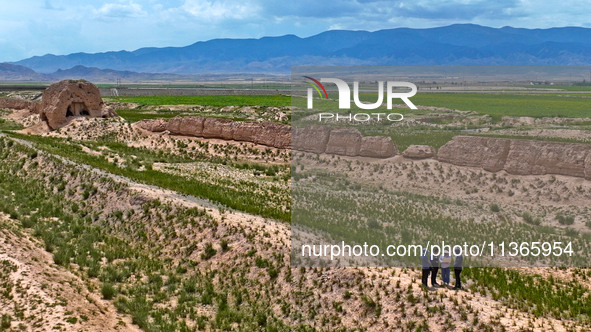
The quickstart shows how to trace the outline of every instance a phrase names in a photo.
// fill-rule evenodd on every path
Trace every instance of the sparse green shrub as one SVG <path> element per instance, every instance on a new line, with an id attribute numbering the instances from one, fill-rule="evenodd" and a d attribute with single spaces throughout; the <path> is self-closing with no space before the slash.
<path id="1" fill-rule="evenodd" d="M 490 210 L 495 213 L 500 212 L 500 210 L 501 210 L 499 205 L 497 204 L 491 204 L 490 206 Z"/>
<path id="2" fill-rule="evenodd" d="M 566 236 L 573 237 L 577 237 L 579 236 L 579 232 L 576 230 L 569 228 L 567 230 L 566 228 L 565 234 Z"/>
<path id="3" fill-rule="evenodd" d="M 268 272 L 271 279 L 275 279 L 277 278 L 279 274 L 279 270 L 277 268 L 273 267 L 269 267 Z"/>
<path id="4" fill-rule="evenodd" d="M 374 309 L 377 307 L 377 303 L 369 296 L 365 295 L 362 295 L 361 298 L 362 301 L 367 308 Z"/>
<path id="5" fill-rule="evenodd" d="M 112 300 L 116 293 L 116 291 L 114 287 L 113 284 L 109 283 L 103 283 L 102 287 L 101 288 L 101 292 L 103 299 L 108 300 Z"/>
<path id="6" fill-rule="evenodd" d="M 270 266 L 270 262 L 266 259 L 260 257 L 256 257 L 255 261 L 255 265 L 259 268 L 264 268 Z"/>
<path id="7" fill-rule="evenodd" d="M 569 215 L 559 214 L 556 215 L 556 220 L 562 225 L 570 225 L 574 224 L 574 217 Z"/>
<path id="8" fill-rule="evenodd" d="M 69 317 L 65 319 L 66 322 L 72 324 L 76 324 L 78 320 L 76 317 Z"/>
<path id="9" fill-rule="evenodd" d="M 206 260 L 207 260 L 214 256 L 217 252 L 217 250 L 213 248 L 213 246 L 211 242 L 207 242 L 205 246 L 204 251 L 201 255 L 201 259 Z"/>
<path id="10" fill-rule="evenodd" d="M 228 251 L 230 247 L 229 246 L 228 241 L 226 239 L 222 239 L 224 240 L 221 240 L 220 245 L 221 250 L 224 252 Z"/>
<path id="11" fill-rule="evenodd" d="M 3 314 L 0 321 L 0 329 L 3 330 L 9 329 L 11 326 L 11 322 L 12 320 L 10 316 L 6 314 Z"/>
<path id="12" fill-rule="evenodd" d="M 539 225 L 541 224 L 541 220 L 538 218 L 536 218 L 528 212 L 524 212 L 522 215 L 523 220 L 527 223 L 533 225 Z"/>
<path id="13" fill-rule="evenodd" d="M 70 262 L 71 254 L 68 248 L 60 248 L 60 249 L 56 251 L 53 255 L 53 259 L 56 265 L 67 266 Z"/>

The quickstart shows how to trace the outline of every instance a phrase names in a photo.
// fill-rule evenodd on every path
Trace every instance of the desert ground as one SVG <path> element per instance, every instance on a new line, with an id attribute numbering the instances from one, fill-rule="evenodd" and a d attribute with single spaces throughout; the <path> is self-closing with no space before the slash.
<path id="1" fill-rule="evenodd" d="M 294 113 L 288 98 L 267 102 L 264 96 L 251 96 L 247 101 L 228 98 L 220 103 L 203 98 L 180 104 L 150 103 L 149 98 L 104 98 L 105 104 L 119 115 L 110 118 L 71 116 L 58 129 L 50 130 L 39 114 L 25 110 L 0 109 L 0 331 L 63 331 L 451 331 L 587 331 L 591 329 L 591 271 L 586 265 L 566 267 L 505 267 L 465 268 L 463 290 L 421 287 L 419 266 L 392 267 L 292 266 L 291 189 L 320 184 L 323 195 L 342 194 L 342 188 L 358 188 L 397 199 L 390 207 L 399 219 L 424 218 L 447 220 L 479 229 L 511 223 L 515 230 L 548 229 L 580 246 L 586 258 L 591 232 L 591 180 L 579 177 L 553 174 L 521 175 L 441 162 L 434 156 L 419 159 L 403 157 L 403 151 L 416 144 L 433 146 L 435 152 L 457 134 L 587 144 L 591 136 L 591 119 L 575 114 L 552 116 L 485 114 L 468 106 L 423 106 L 407 115 L 390 136 L 399 153 L 385 159 L 307 152 L 294 156 L 290 150 L 244 141 L 171 134 L 169 130 L 154 132 L 139 125 L 141 120 L 192 116 L 288 124 Z M 387 128 L 366 126 L 360 130 L 363 135 L 380 135 Z M 28 100 L 39 98 L 36 92 L 12 92 L 9 96 Z M 345 209 L 329 213 L 336 219 L 349 212 Z M 353 178 L 337 176 L 349 172 L 357 174 Z M 294 172 L 302 177 L 294 181 Z"/>

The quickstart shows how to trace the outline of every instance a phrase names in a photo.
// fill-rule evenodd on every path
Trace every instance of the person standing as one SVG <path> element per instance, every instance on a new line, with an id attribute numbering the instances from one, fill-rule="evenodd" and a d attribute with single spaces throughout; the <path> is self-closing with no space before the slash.
<path id="1" fill-rule="evenodd" d="M 444 251 L 443 255 L 440 258 L 440 262 L 442 277 L 443 282 L 448 288 L 450 285 L 450 270 L 452 259 L 452 258 L 449 251 Z"/>
<path id="2" fill-rule="evenodd" d="M 455 248 L 454 253 L 455 251 L 454 268 L 455 284 L 454 289 L 459 290 L 463 289 L 462 288 L 461 282 L 461 278 L 460 276 L 462 271 L 463 265 L 463 256 L 460 248 Z"/>
<path id="3" fill-rule="evenodd" d="M 439 287 L 439 285 L 437 282 L 437 276 L 439 268 L 439 250 L 436 248 L 434 248 L 432 254 L 430 258 L 431 268 L 431 283 L 432 287 Z"/>
<path id="4" fill-rule="evenodd" d="M 429 276 L 431 269 L 431 264 L 429 254 L 429 250 L 425 249 L 420 257 L 421 261 L 422 273 L 422 285 L 426 288 L 428 288 L 428 284 L 427 284 Z"/>

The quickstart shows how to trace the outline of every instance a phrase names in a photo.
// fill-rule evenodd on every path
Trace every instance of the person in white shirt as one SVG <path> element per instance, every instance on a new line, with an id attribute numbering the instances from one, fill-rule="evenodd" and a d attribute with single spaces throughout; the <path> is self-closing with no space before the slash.
<path id="1" fill-rule="evenodd" d="M 440 256 L 440 262 L 442 277 L 443 282 L 448 288 L 450 285 L 450 270 L 452 259 L 451 255 L 450 255 L 449 251 L 444 251 L 443 255 Z"/>

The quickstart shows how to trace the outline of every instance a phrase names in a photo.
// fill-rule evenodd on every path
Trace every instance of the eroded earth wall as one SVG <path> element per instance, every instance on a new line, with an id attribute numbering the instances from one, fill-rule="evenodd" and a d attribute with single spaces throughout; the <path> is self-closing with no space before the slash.
<path id="1" fill-rule="evenodd" d="M 294 129 L 292 138 L 292 126 L 271 122 L 250 122 L 234 121 L 227 119 L 195 117 L 189 117 L 176 117 L 169 120 L 164 119 L 144 120 L 137 122 L 136 126 L 152 132 L 161 132 L 168 131 L 169 134 L 250 142 L 263 145 L 286 149 L 292 147 L 296 150 L 318 153 L 325 153 L 348 156 L 358 156 L 378 158 L 387 158 L 399 154 L 396 145 L 389 137 L 369 136 L 362 136 L 358 129 L 344 128 L 332 128 L 324 126 L 312 126 Z"/>
<path id="2" fill-rule="evenodd" d="M 295 150 L 316 153 L 324 153 L 347 156 L 356 156 L 376 158 L 388 158 L 399 154 L 396 144 L 388 137 L 364 136 L 355 128 L 337 128 L 315 125 L 292 130 L 289 125 L 270 122 L 241 122 L 224 119 L 193 117 L 176 117 L 168 121 L 164 119 L 144 120 L 137 123 L 139 127 L 154 132 L 168 131 L 172 134 L 229 140 L 244 141 L 280 148 L 291 148 Z M 441 162 L 462 166 L 479 167 L 487 171 L 496 172 L 503 170 L 511 174 L 520 175 L 539 175 L 552 174 L 572 176 L 591 180 L 591 145 L 574 143 L 550 142 L 522 139 L 512 139 L 466 136 L 456 136 L 438 150 L 436 158 Z M 410 146 L 402 155 L 408 158 L 417 159 L 434 157 L 434 150 L 427 146 Z"/>
<path id="3" fill-rule="evenodd" d="M 493 172 L 504 170 L 510 174 L 523 175 L 538 175 L 551 174 L 564 175 L 585 178 L 591 180 L 591 145 L 574 143 L 548 142 L 534 140 L 494 138 L 463 136 L 457 136 L 440 148 L 437 155 L 439 161 L 461 166 L 481 167 L 485 170 Z"/>

